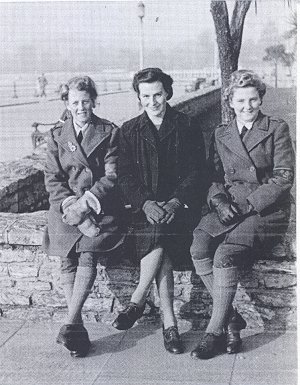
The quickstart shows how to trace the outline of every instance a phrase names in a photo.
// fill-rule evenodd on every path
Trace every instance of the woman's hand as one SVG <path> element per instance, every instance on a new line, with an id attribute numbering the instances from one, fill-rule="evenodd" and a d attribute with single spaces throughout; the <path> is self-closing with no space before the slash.
<path id="1" fill-rule="evenodd" d="M 171 223 L 174 219 L 177 211 L 183 207 L 183 206 L 180 201 L 176 198 L 171 198 L 163 207 L 163 208 L 166 212 L 166 214 L 164 218 L 162 219 L 160 223 L 167 223 L 167 224 Z"/>
<path id="2" fill-rule="evenodd" d="M 145 214 L 147 219 L 151 224 L 160 223 L 160 221 L 164 218 L 166 213 L 162 206 L 163 206 L 165 202 L 159 202 L 147 200 L 144 204 L 142 208 Z"/>
<path id="3" fill-rule="evenodd" d="M 232 223 L 236 220 L 239 215 L 239 213 L 236 207 L 228 202 L 220 202 L 215 208 L 216 211 L 218 216 L 221 223 L 225 225 L 228 225 Z"/>

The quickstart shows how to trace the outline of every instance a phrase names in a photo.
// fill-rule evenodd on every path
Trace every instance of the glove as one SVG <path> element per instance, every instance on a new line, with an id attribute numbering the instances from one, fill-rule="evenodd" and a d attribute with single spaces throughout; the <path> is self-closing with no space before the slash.
<path id="1" fill-rule="evenodd" d="M 170 224 L 168 223 L 170 223 L 174 220 L 175 216 L 178 211 L 179 210 L 183 208 L 183 206 L 181 202 L 176 198 L 171 198 L 163 207 L 163 208 L 166 212 L 166 214 L 164 218 L 159 222 L 164 223 Z"/>
<path id="2" fill-rule="evenodd" d="M 64 222 L 70 225 L 74 226 L 78 225 L 83 222 L 87 214 L 89 214 L 92 210 L 98 213 L 101 211 L 101 207 L 98 201 L 98 206 L 96 203 L 97 198 L 92 195 L 86 192 L 82 197 L 75 201 L 74 196 L 68 198 L 63 202 L 62 206 L 63 214 L 62 218 Z"/>
<path id="3" fill-rule="evenodd" d="M 225 225 L 228 225 L 234 222 L 237 218 L 239 214 L 237 208 L 233 205 L 229 203 L 222 202 L 215 207 L 215 209 L 219 218 L 220 222 Z"/>
<path id="4" fill-rule="evenodd" d="M 86 236 L 91 238 L 96 237 L 100 234 L 100 228 L 98 227 L 96 222 L 93 216 L 88 214 L 85 218 L 82 223 L 77 226 L 77 227 L 81 232 L 83 234 Z"/>
<path id="5" fill-rule="evenodd" d="M 221 223 L 225 225 L 228 225 L 234 222 L 239 214 L 239 213 L 236 207 L 228 201 L 228 199 L 226 195 L 221 193 L 216 195 L 212 198 L 210 202 L 212 207 L 214 208 L 217 213 L 218 216 Z"/>
<path id="6" fill-rule="evenodd" d="M 159 223 L 164 217 L 166 213 L 164 209 L 160 206 L 163 206 L 165 202 L 158 202 L 154 201 L 146 200 L 142 208 L 145 214 L 148 221 L 152 224 Z"/>

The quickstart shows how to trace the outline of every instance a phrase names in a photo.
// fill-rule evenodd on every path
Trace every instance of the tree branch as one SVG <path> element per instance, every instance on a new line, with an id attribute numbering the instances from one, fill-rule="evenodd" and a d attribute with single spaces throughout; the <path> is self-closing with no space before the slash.
<path id="1" fill-rule="evenodd" d="M 237 61 L 238 59 L 241 47 L 243 30 L 245 18 L 251 4 L 252 0 L 243 0 L 245 1 L 236 0 L 233 12 L 232 17 L 230 28 L 230 34 L 232 42 L 233 56 Z"/>

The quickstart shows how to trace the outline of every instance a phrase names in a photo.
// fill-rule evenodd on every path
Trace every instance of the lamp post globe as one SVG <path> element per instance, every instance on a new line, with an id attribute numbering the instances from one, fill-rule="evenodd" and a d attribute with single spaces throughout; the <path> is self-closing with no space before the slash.
<path id="1" fill-rule="evenodd" d="M 141 19 L 143 19 L 145 15 L 145 6 L 143 2 L 141 2 L 143 1 L 139 2 L 137 6 L 138 8 L 138 17 Z"/>
<path id="2" fill-rule="evenodd" d="M 138 16 L 140 20 L 140 39 L 139 58 L 139 65 L 140 69 L 143 69 L 144 67 L 144 43 L 143 24 L 143 19 L 145 15 L 145 6 L 143 2 L 139 2 L 137 6 Z"/>

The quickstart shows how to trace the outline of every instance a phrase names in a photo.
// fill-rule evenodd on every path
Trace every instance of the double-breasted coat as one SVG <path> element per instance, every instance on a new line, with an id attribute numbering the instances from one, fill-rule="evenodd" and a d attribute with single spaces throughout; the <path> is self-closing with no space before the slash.
<path id="1" fill-rule="evenodd" d="M 211 212 L 201 219 L 198 227 L 214 237 L 226 233 L 225 242 L 253 246 L 255 240 L 279 235 L 286 230 L 289 221 L 290 201 L 290 190 L 292 186 L 294 177 L 294 153 L 287 123 L 281 119 L 266 116 L 260 112 L 250 131 L 246 135 L 242 143 L 235 119 L 227 125 L 221 125 L 215 131 L 210 151 L 208 164 L 212 179 L 212 183 L 208 193 L 208 205 L 217 194 L 223 194 L 227 196 L 228 200 L 236 205 L 241 215 L 236 222 L 228 226 L 221 224 L 215 212 Z M 247 215 L 249 203 L 253 206 L 255 212 Z"/>
<path id="2" fill-rule="evenodd" d="M 66 256 L 76 243 L 76 251 L 106 252 L 113 249 L 123 242 L 123 237 L 120 225 L 119 216 L 122 211 L 121 199 L 116 187 L 117 177 L 117 154 L 118 128 L 108 121 L 93 115 L 90 123 L 86 131 L 81 146 L 77 141 L 72 119 L 71 118 L 51 129 L 47 145 L 48 145 L 47 160 L 45 170 L 45 183 L 49 196 L 50 207 L 48 217 L 48 225 L 45 233 L 44 244 L 46 250 L 50 255 Z M 62 221 L 61 203 L 68 197 L 74 195 L 81 197 L 88 189 L 101 203 L 101 213 L 95 216 L 96 221 L 101 230 L 99 237 L 91 238 L 85 236 L 74 226 L 70 226 Z"/>
<path id="3" fill-rule="evenodd" d="M 149 118 L 146 112 L 123 124 L 120 130 L 120 147 L 118 172 L 119 172 L 118 180 L 126 202 L 131 205 L 133 213 L 133 225 L 140 230 L 137 239 L 137 252 L 144 255 L 151 250 L 151 238 L 155 238 L 157 234 L 166 234 L 171 239 L 170 232 L 175 236 L 179 229 L 173 229 L 173 222 L 169 225 L 149 225 L 142 209 L 145 200 L 166 201 L 172 198 L 178 198 L 181 203 L 186 205 L 188 209 L 184 210 L 187 218 L 197 217 L 192 227 L 195 226 L 200 217 L 199 211 L 205 199 L 208 187 L 206 175 L 206 166 L 204 142 L 201 131 L 195 122 L 186 115 L 175 110 L 168 105 L 161 127 L 157 130 Z M 181 233 L 188 233 L 188 229 L 181 223 Z"/>

